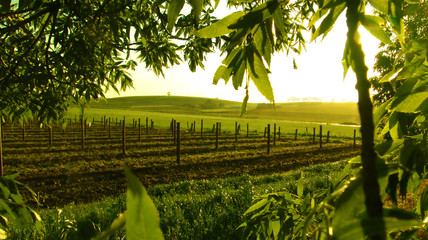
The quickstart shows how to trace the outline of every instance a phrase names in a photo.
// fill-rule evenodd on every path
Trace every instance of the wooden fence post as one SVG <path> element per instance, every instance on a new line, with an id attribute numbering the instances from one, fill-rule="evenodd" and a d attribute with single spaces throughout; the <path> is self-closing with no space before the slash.
<path id="1" fill-rule="evenodd" d="M 111 137 L 111 117 L 109 117 L 108 126 L 109 124 L 108 129 L 108 136 L 110 140 Z"/>
<path id="2" fill-rule="evenodd" d="M 125 116 L 124 115 L 123 120 L 122 124 L 123 122 L 122 135 L 122 142 L 123 146 L 122 147 L 122 151 L 123 155 L 126 155 L 126 131 Z"/>
<path id="3" fill-rule="evenodd" d="M 329 139 L 330 131 L 327 131 L 327 136 L 326 143 L 329 143 Z"/>
<path id="4" fill-rule="evenodd" d="M 274 127 L 273 142 L 274 147 L 276 144 L 276 124 L 275 122 Z"/>
<path id="5" fill-rule="evenodd" d="M 270 124 L 268 124 L 267 127 L 267 154 L 270 154 Z"/>
<path id="6" fill-rule="evenodd" d="M 201 119 L 201 140 L 203 137 L 203 119 Z"/>
<path id="7" fill-rule="evenodd" d="M 140 143 L 141 139 L 141 118 L 138 118 L 138 140 Z"/>
<path id="8" fill-rule="evenodd" d="M 49 145 L 52 146 L 53 141 L 53 137 L 52 128 L 53 127 L 49 126 Z"/>
<path id="9" fill-rule="evenodd" d="M 177 164 L 180 164 L 180 143 L 181 145 L 180 138 L 180 122 L 177 122 L 177 130 L 176 128 L 177 134 Z"/>
<path id="10" fill-rule="evenodd" d="M 173 136 L 174 146 L 176 143 L 176 138 L 177 124 L 176 120 L 173 120 Z"/>
<path id="11" fill-rule="evenodd" d="M 316 132 L 316 128 L 314 126 L 313 131 L 313 143 L 315 143 Z"/>
<path id="12" fill-rule="evenodd" d="M 218 140 L 219 134 L 219 122 L 216 122 L 216 129 L 215 127 L 216 135 L 215 148 L 217 151 L 219 146 L 218 142 L 219 144 L 219 138 Z"/>
<path id="13" fill-rule="evenodd" d="M 319 135 L 320 134 L 319 138 L 320 150 L 322 147 L 322 125 L 320 125 L 320 131 Z"/>
<path id="14" fill-rule="evenodd" d="M 25 140 L 25 121 L 23 121 L 22 126 L 22 138 L 24 142 Z"/>
<path id="15" fill-rule="evenodd" d="M 238 140 L 238 124 L 236 120 L 235 122 L 235 142 L 239 141 Z"/>
<path id="16" fill-rule="evenodd" d="M 83 117 L 82 115 L 81 120 L 81 145 L 82 149 L 84 149 L 85 133 L 85 127 Z"/>

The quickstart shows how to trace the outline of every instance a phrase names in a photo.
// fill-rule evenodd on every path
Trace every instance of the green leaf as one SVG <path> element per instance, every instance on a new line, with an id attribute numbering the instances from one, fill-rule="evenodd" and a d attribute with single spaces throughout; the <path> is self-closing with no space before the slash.
<path id="1" fill-rule="evenodd" d="M 272 17 L 272 13 L 273 13 L 278 9 L 279 5 L 278 1 L 274 0 L 271 0 L 259 5 L 243 16 L 234 24 L 230 25 L 230 28 L 236 29 L 243 28 L 250 29 L 254 27 L 254 26 L 263 22 L 267 19 Z"/>
<path id="2" fill-rule="evenodd" d="M 222 79 L 224 79 L 226 85 L 229 80 L 232 72 L 232 68 L 229 68 L 224 65 L 220 65 L 216 71 L 214 75 L 213 82 L 214 85 L 217 85 L 219 80 Z"/>
<path id="3" fill-rule="evenodd" d="M 253 81 L 259 91 L 265 98 L 271 102 L 274 102 L 274 96 L 273 91 L 267 72 L 260 55 L 254 45 L 253 43 L 247 47 L 247 53 L 246 51 L 248 67 L 249 68 L 248 72 L 250 77 Z"/>
<path id="4" fill-rule="evenodd" d="M 242 116 L 246 113 L 247 109 L 247 103 L 249 99 L 249 97 L 248 90 L 247 90 L 241 106 L 241 116 Z"/>
<path id="5" fill-rule="evenodd" d="M 114 234 L 118 231 L 124 226 L 125 226 L 126 220 L 126 212 L 124 213 L 119 215 L 107 229 L 102 232 L 99 236 L 93 239 L 94 240 L 108 240 L 110 236 Z"/>
<path id="6" fill-rule="evenodd" d="M 413 93 L 406 96 L 401 96 L 395 99 L 391 105 L 391 108 L 395 109 L 395 111 L 400 112 L 409 113 L 413 113 L 428 109 L 428 97 L 427 99 L 428 92 L 415 92 L 417 93 Z"/>
<path id="7" fill-rule="evenodd" d="M 351 49 L 349 47 L 348 41 L 346 40 L 343 54 L 342 61 L 342 65 L 344 69 L 343 77 L 343 81 L 345 79 L 347 72 L 348 72 L 351 65 L 351 60 L 352 62 L 351 55 Z"/>
<path id="8" fill-rule="evenodd" d="M 240 17 L 241 17 L 246 14 L 240 10 L 239 12 L 235 12 L 225 17 L 209 26 L 192 33 L 195 35 L 202 38 L 212 38 L 222 36 L 234 31 L 235 31 L 235 29 L 231 29 L 228 27 L 232 24 L 236 23 Z"/>
<path id="9" fill-rule="evenodd" d="M 329 13 L 324 19 L 311 38 L 311 41 L 315 40 L 318 36 L 324 35 L 323 39 L 332 28 L 335 22 L 340 15 L 346 7 L 346 3 L 344 0 L 340 5 L 334 6 L 331 8 Z"/>
<path id="10" fill-rule="evenodd" d="M 362 14 L 358 17 L 361 23 L 366 29 L 369 32 L 378 39 L 385 44 L 394 45 L 389 36 L 388 36 L 380 25 L 384 22 L 382 18 L 377 16 L 374 16 Z"/>
<path id="11" fill-rule="evenodd" d="M 199 22 L 199 20 L 202 10 L 203 4 L 203 0 L 189 0 L 189 3 L 192 7 L 194 12 L 195 18 L 196 21 Z"/>
<path id="12" fill-rule="evenodd" d="M 388 14 L 388 1 L 382 0 L 368 0 L 373 7 L 382 12 L 386 14 Z"/>
<path id="13" fill-rule="evenodd" d="M 298 196 L 303 197 L 304 184 L 303 177 L 304 179 L 303 174 L 303 172 L 301 172 L 301 176 L 298 181 L 297 188 L 297 194 Z"/>
<path id="14" fill-rule="evenodd" d="M 273 48 L 274 42 L 272 30 L 272 29 L 273 28 L 268 26 L 272 26 L 272 21 L 268 21 L 265 23 L 260 24 L 258 28 L 256 30 L 254 36 L 254 41 L 256 46 L 258 50 L 262 54 L 268 65 L 270 65 L 271 59 L 272 54 L 274 49 Z"/>
<path id="15" fill-rule="evenodd" d="M 169 3 L 167 15 L 168 15 L 168 30 L 171 31 L 173 31 L 172 30 L 180 12 L 184 5 L 185 1 L 186 0 L 173 0 Z"/>
<path id="16" fill-rule="evenodd" d="M 161 229 L 160 230 L 159 217 L 156 208 L 146 191 L 135 175 L 132 174 L 129 168 L 125 167 L 125 173 L 127 180 L 128 187 L 127 194 L 127 198 L 126 235 L 128 240 L 163 240 L 164 238 Z"/>
<path id="17" fill-rule="evenodd" d="M 425 211 L 427 211 L 428 209 L 428 187 L 425 187 L 425 188 L 421 195 L 420 196 L 419 200 L 420 212 L 421 216 L 425 216 Z"/>
<path id="18" fill-rule="evenodd" d="M 280 8 L 278 7 L 272 14 L 276 28 L 277 29 L 279 30 L 279 35 L 283 36 L 287 36 L 286 35 L 285 27 L 283 19 L 283 14 L 281 12 Z"/>
<path id="19" fill-rule="evenodd" d="M 264 198 L 262 199 L 248 208 L 246 212 L 243 214 L 246 215 L 259 209 L 263 207 L 267 204 L 269 203 L 268 199 Z"/>

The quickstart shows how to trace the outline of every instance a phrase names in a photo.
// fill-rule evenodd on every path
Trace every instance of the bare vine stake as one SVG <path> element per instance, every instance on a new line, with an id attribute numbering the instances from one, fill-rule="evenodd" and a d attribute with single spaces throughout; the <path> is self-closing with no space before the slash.
<path id="1" fill-rule="evenodd" d="M 235 142 L 239 141 L 238 140 L 238 124 L 236 120 L 235 122 Z"/>
<path id="2" fill-rule="evenodd" d="M 177 122 L 177 131 L 176 129 L 177 133 L 177 164 L 180 164 L 180 143 L 181 145 L 180 140 L 180 122 Z"/>
<path id="3" fill-rule="evenodd" d="M 138 140 L 140 143 L 141 139 L 141 118 L 138 118 Z"/>
<path id="4" fill-rule="evenodd" d="M 108 129 L 108 136 L 110 140 L 111 137 L 111 117 L 109 117 L 108 126 L 109 124 Z"/>
<path id="5" fill-rule="evenodd" d="M 122 140 L 123 146 L 122 151 L 123 155 L 126 155 L 126 131 L 125 116 L 123 118 L 123 124 L 122 135 L 122 139 L 123 141 Z"/>
<path id="6" fill-rule="evenodd" d="M 194 121 L 193 124 L 193 133 L 196 133 L 196 121 Z"/>
<path id="7" fill-rule="evenodd" d="M 270 124 L 268 124 L 267 127 L 267 154 L 270 154 Z"/>
<path id="8" fill-rule="evenodd" d="M 104 131 L 106 128 L 106 117 L 104 114 L 103 121 Z"/>
<path id="9" fill-rule="evenodd" d="M 49 126 L 49 145 L 52 146 L 52 141 L 53 143 L 52 139 L 53 137 L 52 134 L 53 136 L 52 132 L 52 128 L 53 127 Z"/>
<path id="10" fill-rule="evenodd" d="M 216 122 L 216 127 L 215 129 L 216 133 L 216 137 L 215 148 L 217 151 L 219 146 L 218 142 L 219 143 L 218 139 L 219 135 L 219 122 Z"/>
<path id="11" fill-rule="evenodd" d="M 320 131 L 319 135 L 320 133 L 319 140 L 320 150 L 322 147 L 322 125 L 320 125 Z"/>
<path id="12" fill-rule="evenodd" d="M 274 127 L 273 142 L 274 147 L 276 144 L 276 124 L 275 122 Z"/>
<path id="13" fill-rule="evenodd" d="M 25 121 L 23 121 L 22 126 L 22 136 L 24 142 L 25 140 Z"/>
<path id="14" fill-rule="evenodd" d="M 203 137 L 203 119 L 201 119 L 201 140 Z"/>
<path id="15" fill-rule="evenodd" d="M 297 140 L 298 130 L 297 128 L 295 131 L 295 136 L 294 140 Z"/>
<path id="16" fill-rule="evenodd" d="M 327 131 L 327 136 L 326 143 L 329 143 L 329 139 L 330 131 Z"/>
<path id="17" fill-rule="evenodd" d="M 85 135 L 84 132 L 85 132 L 84 127 L 85 129 L 83 117 L 82 115 L 81 120 L 81 146 L 83 150 L 84 148 Z"/>
<path id="18" fill-rule="evenodd" d="M 313 131 L 313 143 L 315 143 L 316 132 L 316 128 L 314 126 Z"/>

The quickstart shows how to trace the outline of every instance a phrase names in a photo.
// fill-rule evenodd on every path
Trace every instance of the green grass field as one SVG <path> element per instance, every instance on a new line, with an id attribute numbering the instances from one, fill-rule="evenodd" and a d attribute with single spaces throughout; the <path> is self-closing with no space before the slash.
<path id="1" fill-rule="evenodd" d="M 200 130 L 201 119 L 204 119 L 204 129 L 211 129 L 216 122 L 222 122 L 222 131 L 233 132 L 236 120 L 241 126 L 241 131 L 246 131 L 247 122 L 251 133 L 263 133 L 265 126 L 269 124 L 281 127 L 281 134 L 294 134 L 297 128 L 299 135 L 311 135 L 314 127 L 318 133 L 320 124 L 322 124 L 324 134 L 329 130 L 332 136 L 343 137 L 352 137 L 354 129 L 358 128 L 359 119 L 357 105 L 356 103 L 336 103 L 314 102 L 284 103 L 277 103 L 274 110 L 273 104 L 263 104 L 249 103 L 247 114 L 240 117 L 241 102 L 237 102 L 214 99 L 191 97 L 163 96 L 142 96 L 138 97 L 125 97 L 102 100 L 90 103 L 84 114 L 88 120 L 99 122 L 104 116 L 112 118 L 112 123 L 125 117 L 128 124 L 141 117 L 141 125 L 145 127 L 145 119 L 148 118 L 154 121 L 155 128 L 169 128 L 171 119 L 176 119 L 184 129 L 190 127 L 191 123 L 196 122 L 196 130 Z M 72 107 L 67 114 L 72 119 L 79 116 L 80 110 L 76 107 Z"/>

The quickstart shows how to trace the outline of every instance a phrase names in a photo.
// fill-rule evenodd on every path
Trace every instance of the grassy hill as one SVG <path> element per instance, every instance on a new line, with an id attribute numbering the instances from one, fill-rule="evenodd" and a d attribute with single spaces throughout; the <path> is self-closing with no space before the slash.
<path id="1" fill-rule="evenodd" d="M 94 109 L 103 110 L 101 109 L 129 110 L 133 111 L 165 113 L 222 117 L 240 117 L 240 112 L 241 102 L 228 101 L 217 99 L 194 97 L 166 96 L 139 96 L 135 97 L 123 97 L 97 101 L 92 102 L 89 106 L 89 110 Z M 359 119 L 357 105 L 356 103 L 309 102 L 299 102 L 295 103 L 275 103 L 275 109 L 273 104 L 264 104 L 248 103 L 247 113 L 242 117 L 247 118 L 295 121 L 355 124 L 359 124 Z"/>

